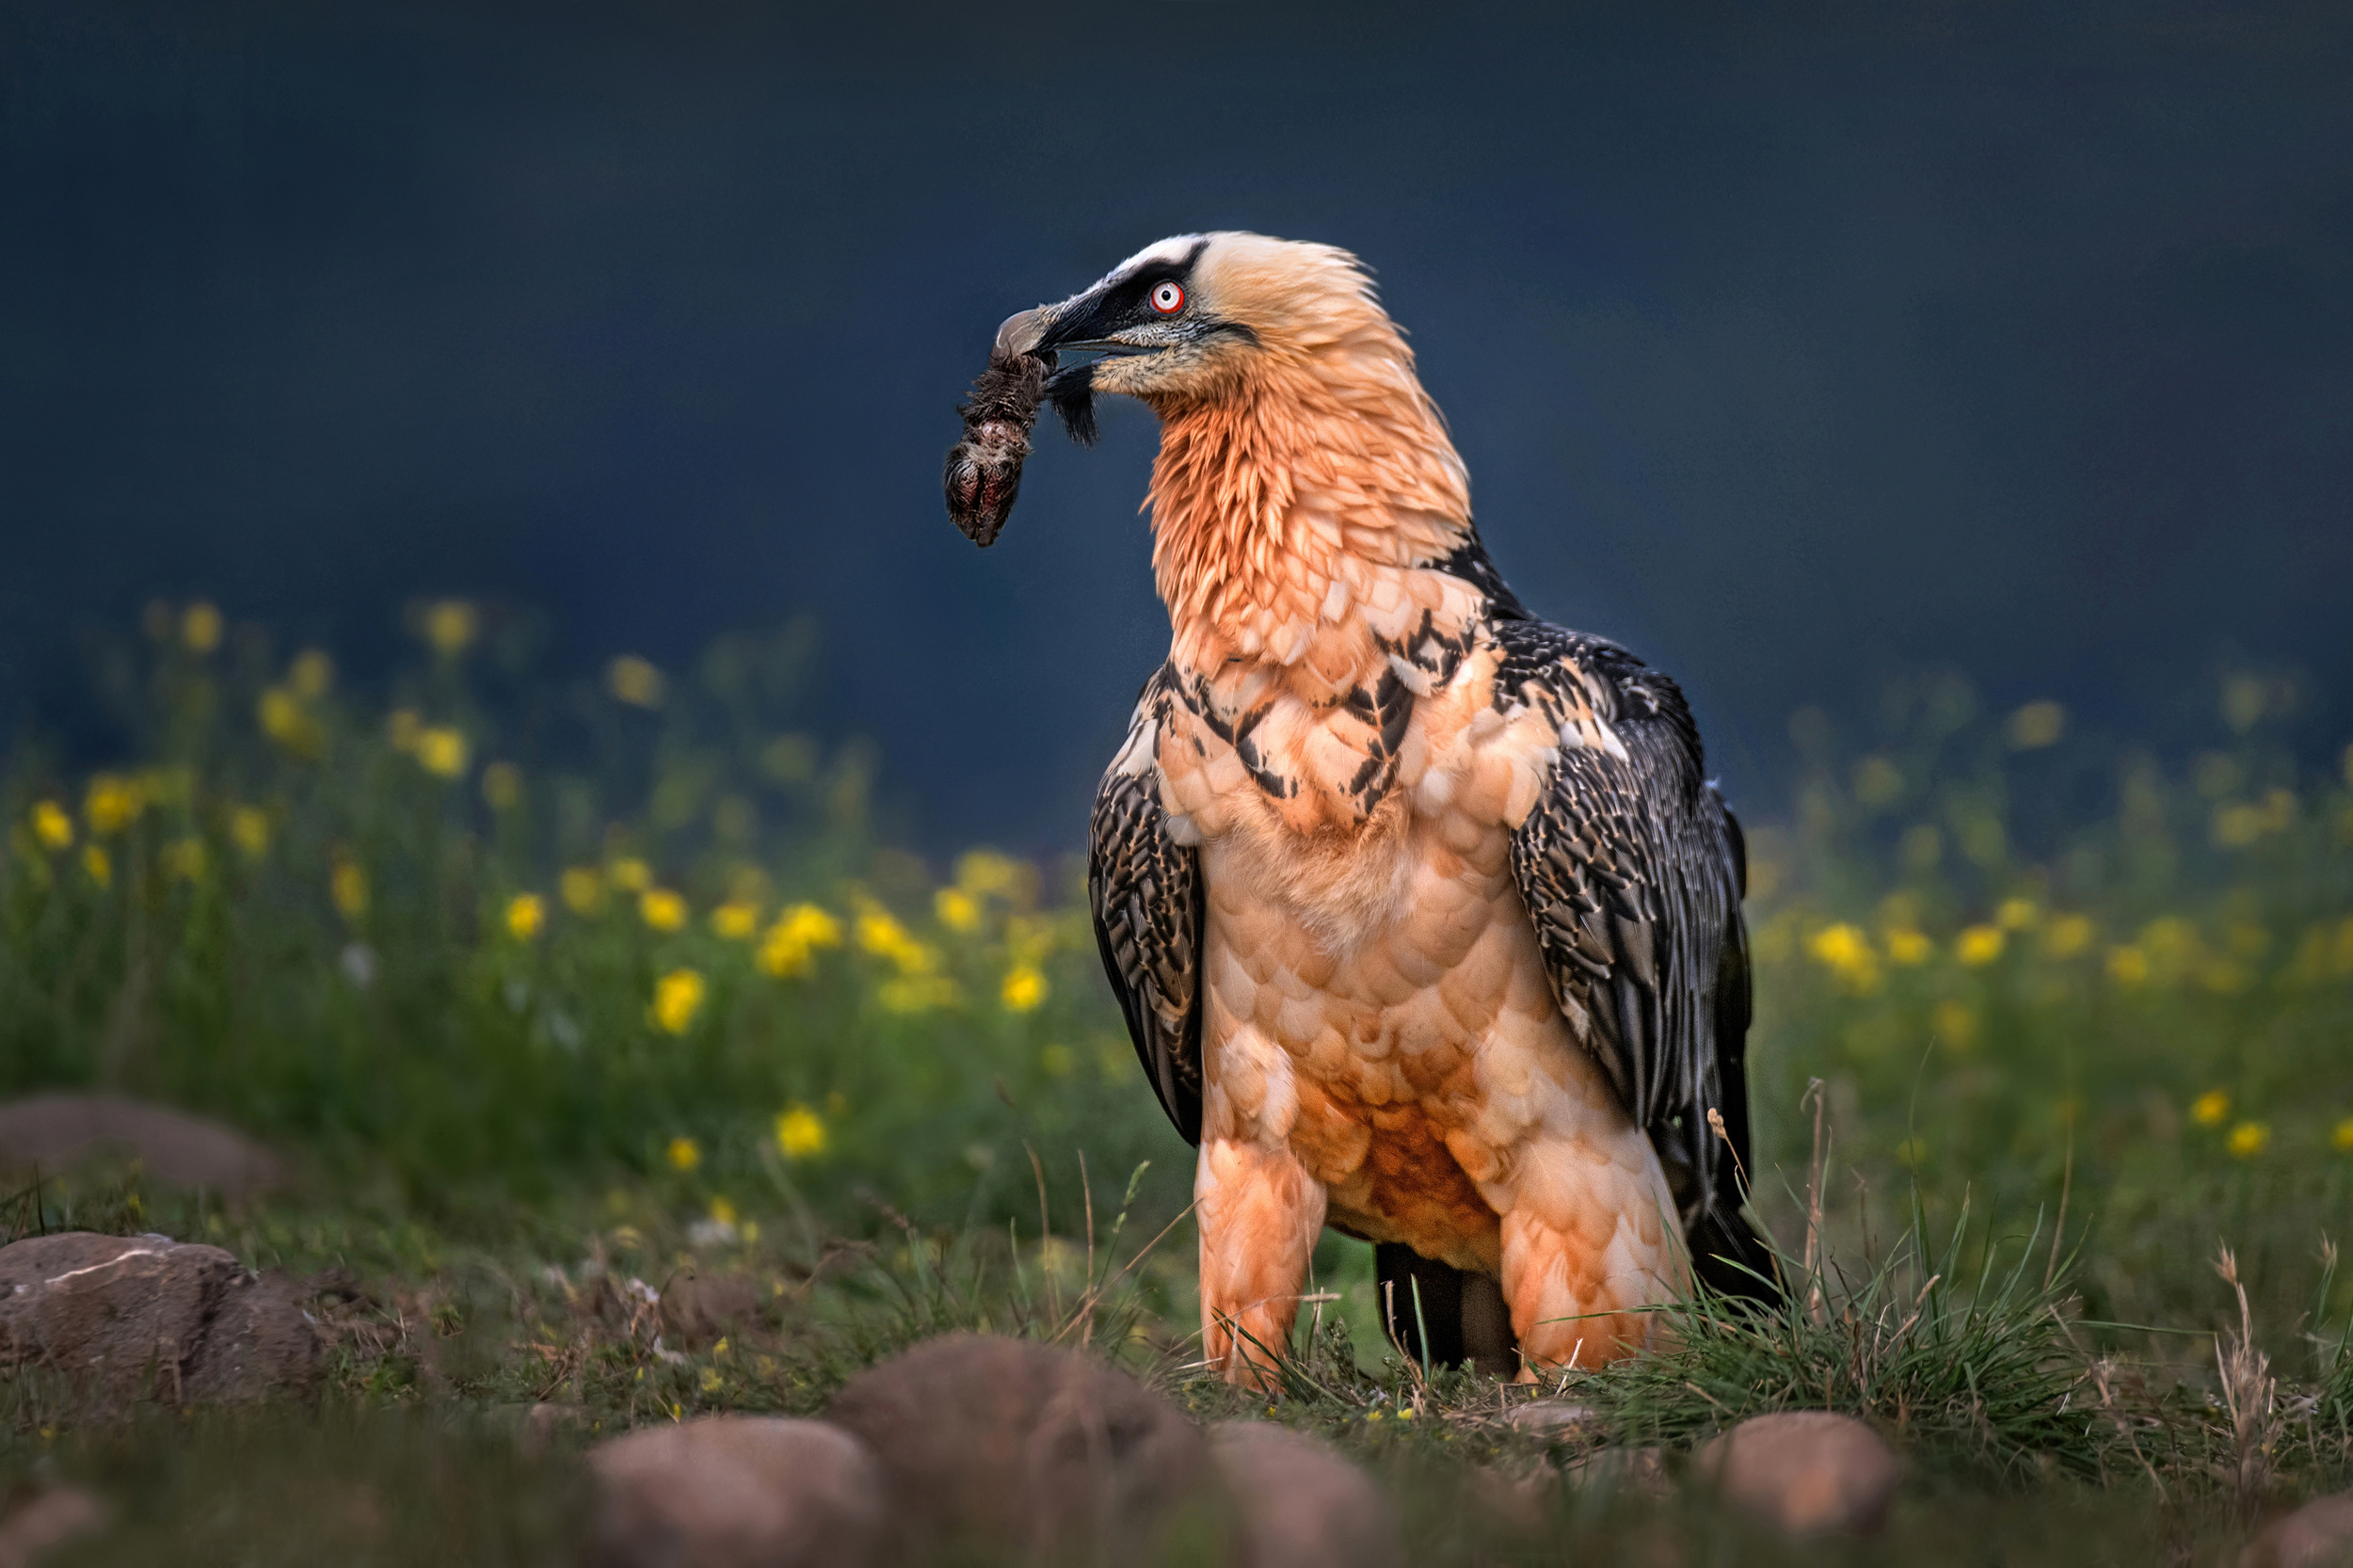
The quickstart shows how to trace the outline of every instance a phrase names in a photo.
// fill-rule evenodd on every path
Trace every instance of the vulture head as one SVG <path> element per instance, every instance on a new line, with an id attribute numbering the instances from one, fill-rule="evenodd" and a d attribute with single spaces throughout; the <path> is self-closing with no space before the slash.
<path id="1" fill-rule="evenodd" d="M 1227 232 L 1174 236 L 1145 248 L 1071 299 L 1011 316 L 999 329 L 999 356 L 1093 353 L 1094 359 L 1059 366 L 1047 378 L 1045 392 L 1075 439 L 1093 440 L 1093 395 L 1112 392 L 1137 397 L 1161 413 L 1232 395 L 1270 363 L 1324 352 L 1375 321 L 1395 337 L 1354 256 L 1333 247 Z"/>
<path id="2" fill-rule="evenodd" d="M 1096 393 L 1120 393 L 1141 399 L 1166 422 L 1277 388 L 1356 411 L 1401 396 L 1418 409 L 1423 400 L 1403 339 L 1376 300 L 1369 279 L 1353 254 L 1336 248 L 1236 232 L 1176 235 L 1145 248 L 1070 299 L 1016 313 L 999 328 L 988 367 L 962 407 L 967 437 L 949 455 L 944 485 L 951 517 L 977 544 L 991 544 L 1013 507 L 1038 404 L 1050 401 L 1074 440 L 1093 443 Z"/>

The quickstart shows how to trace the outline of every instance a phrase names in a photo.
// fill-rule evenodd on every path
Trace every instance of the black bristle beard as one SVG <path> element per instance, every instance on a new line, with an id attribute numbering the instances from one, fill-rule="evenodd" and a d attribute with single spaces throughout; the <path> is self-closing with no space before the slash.
<path id="1" fill-rule="evenodd" d="M 1093 446 L 1097 439 L 1097 428 L 1095 415 L 1093 380 L 1094 363 L 1090 361 L 1055 371 L 1047 380 L 1045 392 L 1070 439 L 1081 446 Z"/>

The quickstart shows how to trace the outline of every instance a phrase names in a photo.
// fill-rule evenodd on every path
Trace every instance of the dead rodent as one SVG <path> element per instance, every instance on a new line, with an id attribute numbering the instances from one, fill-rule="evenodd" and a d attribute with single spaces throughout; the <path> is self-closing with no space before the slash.
<path id="1" fill-rule="evenodd" d="M 1033 353 L 992 353 L 990 365 L 973 383 L 971 392 L 958 408 L 965 422 L 965 437 L 949 452 L 944 473 L 945 501 L 952 520 L 969 538 L 984 549 L 995 541 L 1017 498 L 1023 463 L 1032 450 L 1030 437 L 1045 392 L 1049 358 Z"/>

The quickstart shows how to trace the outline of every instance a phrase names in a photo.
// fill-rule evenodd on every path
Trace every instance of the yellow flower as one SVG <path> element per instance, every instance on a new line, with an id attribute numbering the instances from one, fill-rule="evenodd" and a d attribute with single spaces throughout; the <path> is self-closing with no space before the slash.
<path id="1" fill-rule="evenodd" d="M 920 1014 L 935 1008 L 952 1005 L 959 1000 L 955 983 L 946 976 L 932 974 L 907 974 L 886 981 L 876 988 L 877 1000 L 887 1012 L 906 1015 Z"/>
<path id="2" fill-rule="evenodd" d="M 342 860 L 335 865 L 330 876 L 330 894 L 337 910 L 347 920 L 356 920 L 366 911 L 369 901 L 369 883 L 364 870 L 352 860 Z"/>
<path id="3" fill-rule="evenodd" d="M 2045 953 L 2054 958 L 2064 959 L 2080 952 L 2089 945 L 2095 934 L 2095 927 L 2090 920 L 2079 914 L 2069 914 L 2056 917 L 2043 931 L 2042 947 Z"/>
<path id="4" fill-rule="evenodd" d="M 158 865 L 168 876 L 193 882 L 201 880 L 208 862 L 207 848 L 201 840 L 190 837 L 178 840 L 163 847 L 158 856 Z"/>
<path id="5" fill-rule="evenodd" d="M 940 923 L 960 934 L 969 935 L 980 930 L 983 916 L 981 901 L 975 895 L 960 888 L 943 888 L 935 894 L 935 909 Z"/>
<path id="6" fill-rule="evenodd" d="M 230 822 L 230 837 L 243 854 L 249 858 L 258 860 L 266 855 L 271 838 L 271 821 L 267 811 L 260 807 L 246 806 L 237 808 L 232 812 Z"/>
<path id="7" fill-rule="evenodd" d="M 865 952 L 888 958 L 905 978 L 926 975 L 936 968 L 937 955 L 934 950 L 914 938 L 895 918 L 879 906 L 870 904 L 858 913 L 856 927 L 856 941 Z"/>
<path id="8" fill-rule="evenodd" d="M 97 843 L 90 843 L 83 850 L 82 860 L 86 872 L 93 882 L 102 888 L 110 887 L 112 875 L 111 860 L 105 849 Z"/>
<path id="9" fill-rule="evenodd" d="M 1952 998 L 1938 1001 L 1933 1013 L 1933 1027 L 1938 1039 L 1954 1050 L 1965 1052 L 1976 1044 L 1978 1023 L 1977 1015 L 1966 1004 Z"/>
<path id="10" fill-rule="evenodd" d="M 738 1212 L 734 1205 L 724 1195 L 712 1197 L 707 1211 L 710 1218 L 719 1224 L 732 1227 L 738 1224 Z M 724 1352 L 725 1342 L 723 1338 L 717 1349 Z"/>
<path id="11" fill-rule="evenodd" d="M 1016 898 L 1026 890 L 1030 870 L 1019 861 L 990 850 L 972 850 L 960 856 L 957 867 L 957 886 L 976 897 L 994 895 Z"/>
<path id="12" fill-rule="evenodd" d="M 727 940 L 748 941 L 758 928 L 759 910 L 757 905 L 741 900 L 729 900 L 713 910 L 710 918 L 710 924 L 714 934 Z"/>
<path id="13" fill-rule="evenodd" d="M 2025 705 L 2010 715 L 2006 728 L 2009 745 L 2016 750 L 2039 749 L 2055 744 L 2064 736 L 2066 710 L 2057 701 L 2043 700 Z"/>
<path id="14" fill-rule="evenodd" d="M 2206 1092 L 2192 1102 L 2189 1114 L 2198 1125 L 2210 1127 L 2219 1125 L 2228 1115 L 2231 1105 L 2231 1097 L 2227 1091 L 2217 1088 Z"/>
<path id="15" fill-rule="evenodd" d="M 469 744 L 463 733 L 452 727 L 436 726 L 424 728 L 416 735 L 415 754 L 419 762 L 427 772 L 445 778 L 453 778 L 462 776 L 468 767 Z"/>
<path id="16" fill-rule="evenodd" d="M 2266 1124 L 2247 1121 L 2233 1127 L 2227 1140 L 2227 1151 L 2235 1159 L 2249 1160 L 2262 1153 L 2267 1144 L 2271 1132 Z"/>
<path id="17" fill-rule="evenodd" d="M 629 705 L 648 709 L 659 707 L 664 699 L 665 683 L 661 672 L 646 659 L 632 655 L 625 655 L 612 660 L 607 670 L 607 689 L 616 699 Z"/>
<path id="18" fill-rule="evenodd" d="M 602 881 L 598 872 L 589 868 L 575 867 L 565 870 L 559 880 L 560 893 L 566 904 L 576 914 L 586 916 L 596 912 L 602 901 Z"/>
<path id="19" fill-rule="evenodd" d="M 91 777 L 86 793 L 84 813 L 92 833 L 109 836 L 121 832 L 141 813 L 145 806 L 143 792 L 136 782 L 115 775 L 102 773 Z"/>
<path id="20" fill-rule="evenodd" d="M 2003 952 L 2006 942 L 2005 932 L 1998 926 L 1979 924 L 1965 928 L 1956 940 L 1955 955 L 1962 965 L 1973 968 L 1983 967 L 1995 961 Z"/>
<path id="21" fill-rule="evenodd" d="M 2003 931 L 2014 931 L 2025 929 L 2034 923 L 2040 914 L 2036 905 L 2031 900 L 2024 898 L 2011 898 L 2003 901 L 1996 908 L 1995 922 Z"/>
<path id="22" fill-rule="evenodd" d="M 1839 921 L 1814 934 L 1807 946 L 1815 958 L 1834 973 L 1850 990 L 1866 993 L 1877 986 L 1879 980 L 1878 960 L 1865 933 L 1851 924 Z"/>
<path id="23" fill-rule="evenodd" d="M 75 833 L 72 818 L 56 801 L 44 799 L 35 803 L 30 813 L 30 823 L 35 837 L 45 849 L 57 852 L 71 847 L 74 840 Z"/>
<path id="24" fill-rule="evenodd" d="M 2146 983 L 2150 977 L 2151 968 L 2146 952 L 2137 946 L 2124 945 L 2111 948 L 2106 960 L 2106 970 L 2111 981 L 2121 986 L 2137 986 Z"/>
<path id="25" fill-rule="evenodd" d="M 708 985 L 700 973 L 691 968 L 678 968 L 661 977 L 656 984 L 654 999 L 649 1009 L 649 1019 L 667 1033 L 683 1034 L 690 1029 L 704 1001 Z"/>
<path id="26" fill-rule="evenodd" d="M 264 691 L 257 702 L 257 721 L 264 733 L 291 755 L 306 760 L 316 759 L 326 748 L 326 731 L 294 691 L 282 686 L 273 686 Z"/>
<path id="27" fill-rule="evenodd" d="M 2347 1117 L 2336 1123 L 2331 1139 L 2332 1146 L 2339 1152 L 2353 1154 L 2353 1117 Z"/>
<path id="28" fill-rule="evenodd" d="M 507 904 L 504 920 L 508 932 L 516 940 L 527 942 L 536 939 L 544 929 L 546 915 L 544 901 L 538 894 L 524 893 L 514 896 Z"/>
<path id="29" fill-rule="evenodd" d="M 1886 951 L 1891 961 L 1900 966 L 1914 967 L 1926 962 L 1933 953 L 1933 941 L 1916 930 L 1902 928 L 1889 932 L 1885 938 Z"/>
<path id="30" fill-rule="evenodd" d="M 331 689 L 335 674 L 332 659 L 323 649 L 310 648 L 298 653 L 289 668 L 289 680 L 296 693 L 305 698 L 314 700 L 325 696 Z"/>
<path id="31" fill-rule="evenodd" d="M 523 792 L 523 782 L 520 769 L 511 761 L 504 760 L 490 764 L 485 771 L 481 782 L 482 793 L 487 804 L 498 810 L 511 809 L 521 802 Z"/>
<path id="32" fill-rule="evenodd" d="M 827 1126 L 817 1112 L 806 1105 L 795 1103 L 788 1107 L 775 1118 L 775 1138 L 779 1152 L 787 1160 L 816 1157 L 824 1152 L 827 1145 L 829 1135 Z"/>
<path id="33" fill-rule="evenodd" d="M 688 918 L 688 906 L 684 897 L 671 890 L 656 888 L 646 890 L 639 898 L 639 913 L 645 924 L 655 931 L 665 933 L 676 932 L 684 926 Z"/>
<path id="34" fill-rule="evenodd" d="M 841 940 L 840 923 L 835 916 L 813 904 L 800 904 L 784 910 L 769 930 L 757 957 L 761 969 L 779 978 L 789 978 L 806 972 L 812 963 L 815 949 L 838 947 Z"/>
<path id="35" fill-rule="evenodd" d="M 1025 1013 L 1033 1010 L 1043 1002 L 1049 991 L 1046 977 L 1035 968 L 1024 964 L 1010 970 L 1005 977 L 1000 989 L 1000 999 L 1009 1012 Z"/>
<path id="36" fill-rule="evenodd" d="M 701 1163 L 701 1152 L 696 1140 L 681 1135 L 671 1139 L 666 1147 L 665 1155 L 667 1161 L 673 1169 L 681 1172 L 692 1172 Z"/>
<path id="37" fill-rule="evenodd" d="M 614 859 L 609 868 L 609 875 L 614 886 L 627 891 L 643 891 L 650 886 L 651 876 L 650 869 L 644 860 L 627 856 Z"/>
<path id="38" fill-rule="evenodd" d="M 188 650 L 200 656 L 208 654 L 219 645 L 223 625 L 221 614 L 210 601 L 199 600 L 188 605 L 184 612 L 181 623 L 182 641 Z"/>
<path id="39" fill-rule="evenodd" d="M 426 607 L 423 620 L 424 638 L 440 656 L 453 657 L 460 653 L 474 641 L 479 630 L 479 617 L 475 607 L 468 601 L 453 599 L 435 601 Z"/>

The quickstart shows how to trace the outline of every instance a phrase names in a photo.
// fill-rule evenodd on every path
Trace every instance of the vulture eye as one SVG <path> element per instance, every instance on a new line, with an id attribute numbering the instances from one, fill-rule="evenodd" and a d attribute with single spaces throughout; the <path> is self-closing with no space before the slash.
<path id="1" fill-rule="evenodd" d="M 1172 314 L 1181 309 L 1185 301 L 1184 290 L 1176 280 L 1168 280 L 1158 283 L 1150 293 L 1149 301 L 1154 310 L 1162 314 Z"/>

